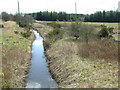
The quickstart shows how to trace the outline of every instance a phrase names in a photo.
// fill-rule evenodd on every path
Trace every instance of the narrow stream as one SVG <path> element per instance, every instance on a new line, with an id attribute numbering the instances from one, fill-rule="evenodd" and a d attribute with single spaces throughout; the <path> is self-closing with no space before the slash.
<path id="1" fill-rule="evenodd" d="M 57 84 L 54 79 L 52 79 L 51 75 L 48 69 L 48 64 L 47 66 L 46 59 L 44 53 L 43 38 L 38 34 L 40 33 L 36 33 L 38 32 L 33 30 L 34 33 L 36 38 L 33 43 L 32 46 L 32 59 L 31 64 L 32 62 L 30 69 L 29 74 L 28 72 L 27 84 L 26 88 L 57 88 Z"/>

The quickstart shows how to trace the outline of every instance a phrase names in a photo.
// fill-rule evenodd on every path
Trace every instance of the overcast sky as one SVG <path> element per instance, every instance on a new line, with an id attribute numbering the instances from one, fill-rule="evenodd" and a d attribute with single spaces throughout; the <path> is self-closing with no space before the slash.
<path id="1" fill-rule="evenodd" d="M 75 13 L 75 1 L 77 4 L 77 13 L 88 14 L 93 13 L 97 11 L 101 11 L 105 10 L 107 11 L 112 10 L 116 10 L 118 6 L 118 3 L 120 0 L 19 0 L 20 3 L 20 12 L 24 13 L 28 13 L 40 11 L 47 11 L 45 10 L 51 11 L 55 11 L 59 12 L 60 11 L 64 11 L 68 13 Z M 17 2 L 18 0 L 0 0 L 0 12 L 1 12 L 5 11 L 9 13 L 13 13 L 13 14 L 17 12 Z"/>

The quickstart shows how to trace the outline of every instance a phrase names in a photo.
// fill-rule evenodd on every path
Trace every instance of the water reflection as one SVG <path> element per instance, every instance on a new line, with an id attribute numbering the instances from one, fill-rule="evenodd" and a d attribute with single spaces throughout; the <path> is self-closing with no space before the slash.
<path id="1" fill-rule="evenodd" d="M 57 88 L 57 86 L 56 82 L 52 78 L 48 70 L 48 65 L 47 67 L 46 59 L 44 53 L 43 41 L 42 37 L 40 37 L 39 33 L 38 33 L 35 31 L 33 31 L 35 35 L 36 38 L 33 43 L 32 48 L 32 60 L 31 62 L 32 64 L 30 68 L 31 68 L 29 72 L 29 74 L 27 80 L 27 84 L 26 88 Z"/>

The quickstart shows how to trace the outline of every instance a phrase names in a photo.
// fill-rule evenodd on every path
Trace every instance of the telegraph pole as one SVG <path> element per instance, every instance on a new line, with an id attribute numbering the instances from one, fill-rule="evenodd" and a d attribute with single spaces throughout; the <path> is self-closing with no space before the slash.
<path id="1" fill-rule="evenodd" d="M 75 19 L 77 22 L 77 3 L 75 1 Z"/>
<path id="2" fill-rule="evenodd" d="M 20 14 L 20 9 L 19 4 L 19 0 L 18 1 L 18 14 Z"/>
<path id="3" fill-rule="evenodd" d="M 118 12 L 120 12 L 120 0 L 118 3 Z"/>
<path id="4" fill-rule="evenodd" d="M 119 22 L 118 25 L 118 30 L 117 35 L 120 31 L 120 20 L 117 22 Z M 117 12 L 120 12 L 120 0 L 118 3 L 118 8 Z"/>
<path id="5" fill-rule="evenodd" d="M 75 1 L 75 14 L 77 14 L 77 3 Z"/>
<path id="6" fill-rule="evenodd" d="M 21 21 L 20 14 L 20 9 L 19 4 L 19 0 L 17 0 L 18 8 L 17 18 L 17 22 L 20 22 Z"/>

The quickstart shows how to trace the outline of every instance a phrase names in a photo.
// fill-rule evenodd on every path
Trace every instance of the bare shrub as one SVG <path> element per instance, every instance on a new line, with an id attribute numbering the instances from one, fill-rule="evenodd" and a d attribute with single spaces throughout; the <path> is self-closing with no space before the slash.
<path id="1" fill-rule="evenodd" d="M 84 24 L 80 22 L 74 22 L 76 23 L 72 23 L 70 27 L 68 28 L 70 32 L 70 35 L 74 37 L 75 37 L 76 40 L 80 38 L 81 39 L 87 43 L 88 43 L 91 37 L 92 39 L 95 35 L 95 30 L 92 26 L 85 24 Z"/>
<path id="2" fill-rule="evenodd" d="M 113 60 L 118 60 L 118 44 L 115 42 L 111 42 L 113 41 L 109 42 L 105 41 L 107 42 L 103 42 L 99 40 L 94 40 L 94 41 L 89 43 L 89 45 L 84 44 L 83 42 L 83 44 L 79 43 L 78 46 L 78 54 L 83 57 L 86 58 L 94 58 L 98 59 Z"/>

